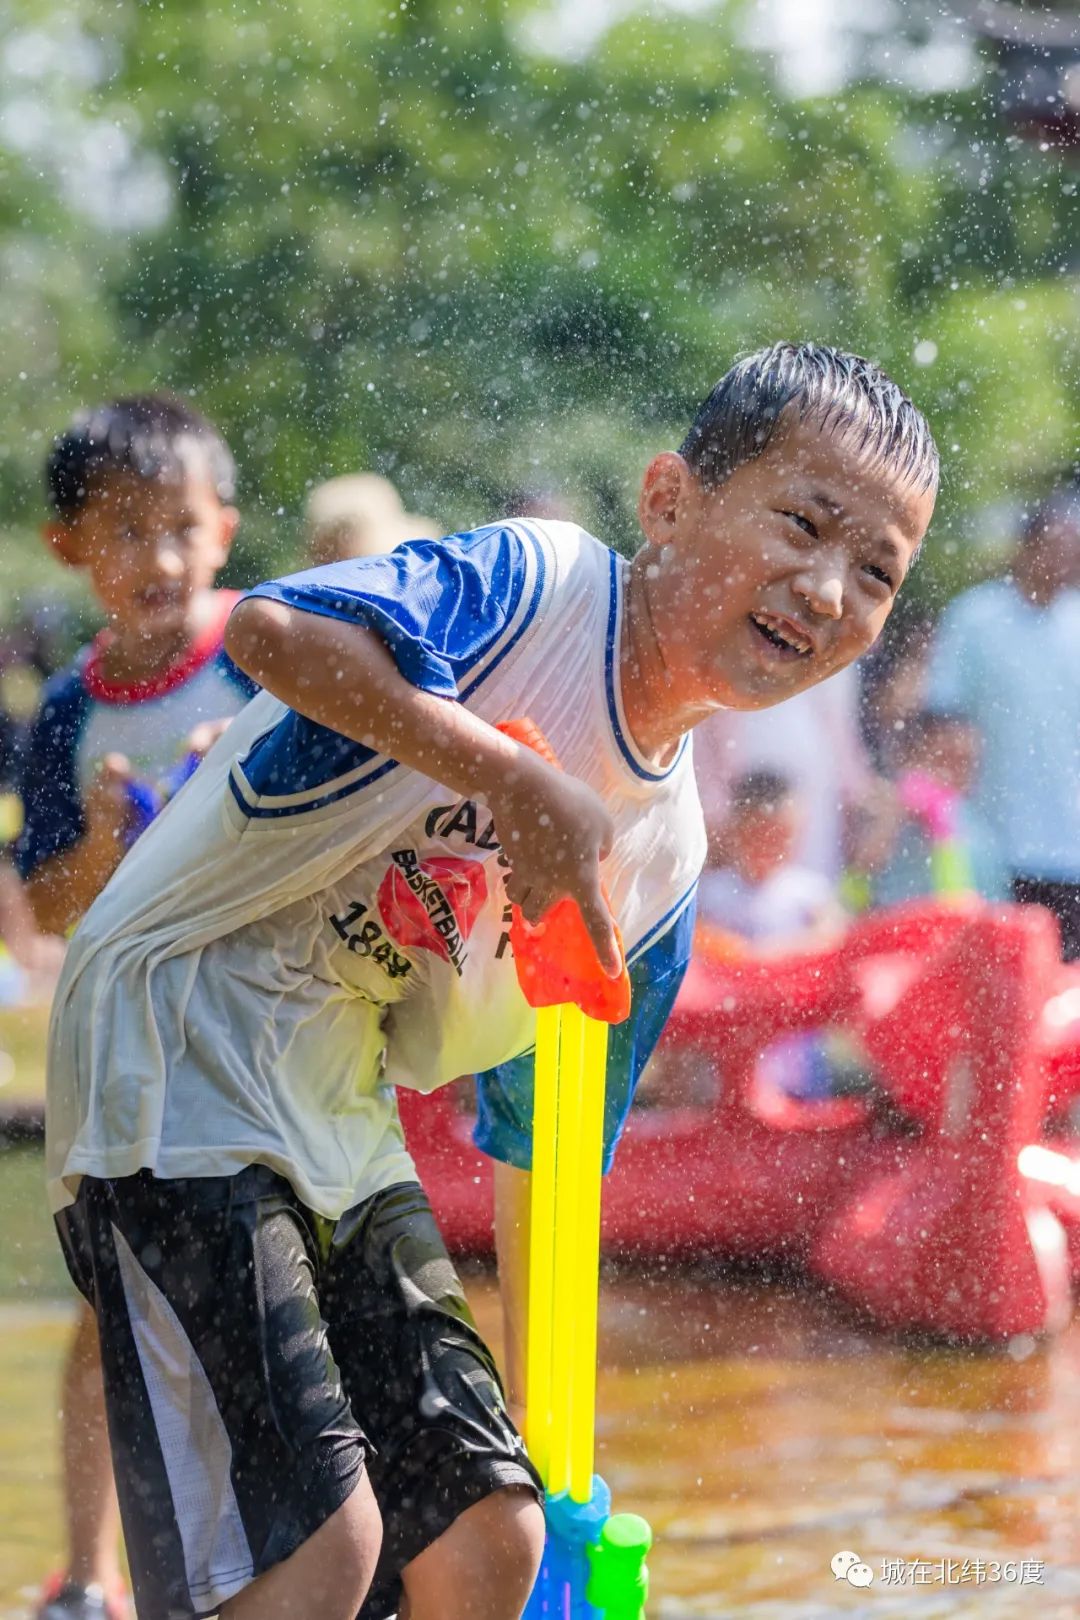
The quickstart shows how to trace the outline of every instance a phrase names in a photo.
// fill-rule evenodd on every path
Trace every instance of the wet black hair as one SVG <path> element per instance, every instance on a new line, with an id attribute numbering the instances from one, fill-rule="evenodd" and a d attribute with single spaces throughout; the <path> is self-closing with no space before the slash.
<path id="1" fill-rule="evenodd" d="M 730 801 L 732 811 L 737 814 L 755 810 L 773 811 L 793 798 L 795 790 L 792 780 L 781 772 L 758 768 L 735 779 L 730 788 Z"/>
<path id="2" fill-rule="evenodd" d="M 183 444 L 195 442 L 202 453 L 208 482 L 223 503 L 235 495 L 236 472 L 233 457 L 220 433 L 202 414 L 183 401 L 166 394 L 147 394 L 120 398 L 77 414 L 64 432 L 55 438 L 45 466 L 46 499 L 53 512 L 63 521 L 72 521 L 111 473 L 133 473 L 140 478 L 182 481 L 187 471 L 183 458 Z"/>
<path id="3" fill-rule="evenodd" d="M 764 452 L 785 413 L 792 409 L 798 421 L 810 421 L 848 441 L 858 453 L 865 453 L 871 465 L 891 471 L 901 480 L 923 490 L 937 489 L 940 459 L 927 421 L 903 390 L 870 360 L 826 346 L 780 342 L 742 358 L 723 376 L 701 406 L 679 451 L 694 473 L 709 489 L 721 484 L 740 466 Z"/>

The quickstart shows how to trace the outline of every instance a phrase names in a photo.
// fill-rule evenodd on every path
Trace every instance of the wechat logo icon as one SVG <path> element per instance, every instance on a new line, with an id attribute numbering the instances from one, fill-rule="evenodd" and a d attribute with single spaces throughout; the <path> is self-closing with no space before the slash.
<path id="1" fill-rule="evenodd" d="M 845 1580 L 852 1586 L 858 1588 L 867 1588 L 872 1584 L 874 1577 L 870 1566 L 861 1561 L 857 1553 L 845 1549 L 833 1556 L 830 1566 L 836 1580 Z"/>

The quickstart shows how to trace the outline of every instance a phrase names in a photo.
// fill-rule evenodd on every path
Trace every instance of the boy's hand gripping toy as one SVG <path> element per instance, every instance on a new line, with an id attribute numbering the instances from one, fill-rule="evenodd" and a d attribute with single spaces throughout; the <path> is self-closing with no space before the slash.
<path id="1" fill-rule="evenodd" d="M 643 1620 L 648 1584 L 645 1560 L 652 1537 L 646 1522 L 634 1515 L 610 1515 L 610 1492 L 601 1478 L 593 1474 L 601 1179 L 608 1024 L 624 1021 L 630 1010 L 630 984 L 624 961 L 617 979 L 604 972 L 575 903 L 567 898 L 554 906 L 533 926 L 513 907 L 510 934 L 519 982 L 529 1004 L 537 1008 L 527 1349 L 526 1440 L 547 1492 L 547 1538 L 542 1568 L 525 1614 L 531 1620 L 544 1616 L 572 1620 Z M 528 721 L 514 721 L 498 728 L 558 766 L 543 735 Z"/>

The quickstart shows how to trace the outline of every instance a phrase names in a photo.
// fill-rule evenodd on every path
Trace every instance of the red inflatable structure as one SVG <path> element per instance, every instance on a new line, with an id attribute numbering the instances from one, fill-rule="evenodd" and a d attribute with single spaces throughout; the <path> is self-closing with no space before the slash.
<path id="1" fill-rule="evenodd" d="M 1068 1105 L 1080 1092 L 1080 969 L 1060 965 L 1055 922 L 1038 908 L 919 902 L 862 919 L 833 950 L 778 958 L 733 955 L 705 938 L 693 961 L 655 1061 L 676 1101 L 635 1107 L 604 1193 L 603 1238 L 608 1252 L 673 1256 L 707 1252 L 749 1258 L 793 1260 L 885 1327 L 990 1342 L 1057 1331 L 1071 1315 L 1074 1277 L 1080 1276 L 1080 1147 L 1066 1127 Z M 400 1094 L 409 1143 L 451 1248 L 486 1253 L 492 1245 L 491 1166 L 471 1145 L 466 1084 L 426 1097 Z M 842 1031 L 873 1073 L 874 1084 L 857 1095 L 808 1099 L 790 1095 L 771 1079 L 762 1057 L 785 1037 L 820 1030 Z"/>

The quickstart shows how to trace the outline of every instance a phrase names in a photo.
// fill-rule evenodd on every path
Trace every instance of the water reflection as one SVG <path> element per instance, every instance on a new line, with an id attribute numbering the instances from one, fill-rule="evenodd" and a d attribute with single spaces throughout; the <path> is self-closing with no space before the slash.
<path id="1" fill-rule="evenodd" d="M 602 1298 L 599 1461 L 619 1505 L 644 1512 L 656 1530 L 651 1615 L 796 1620 L 822 1615 L 1013 1616 L 1080 1613 L 1080 1326 L 1046 1348 L 1024 1341 L 995 1356 L 891 1344 L 849 1323 L 826 1298 L 783 1284 L 757 1285 L 702 1271 L 695 1274 L 622 1272 L 607 1277 Z M 842 1548 L 854 1548 L 876 1573 L 873 1589 L 861 1592 L 834 1580 L 829 1561 Z M 885 1559 L 932 1565 L 933 1584 L 881 1583 Z M 992 1562 L 1031 1560 L 1025 1585 L 987 1580 Z M 495 1316 L 491 1283 L 478 1277 L 470 1285 L 487 1327 Z M 942 1585 L 936 1567 L 950 1562 L 954 1585 Z"/>
<path id="2" fill-rule="evenodd" d="M 742 1620 L 811 1620 L 831 1616 L 956 1620 L 969 1616 L 1075 1618 L 1080 1602 L 1080 1325 L 1046 1347 L 1020 1340 L 1002 1354 L 980 1355 L 888 1343 L 842 1315 L 828 1299 L 784 1283 L 748 1282 L 703 1265 L 689 1272 L 657 1265 L 652 1271 L 608 1271 L 602 1293 L 598 1460 L 620 1507 L 644 1512 L 656 1529 L 650 1620 L 738 1616 Z M 60 1544 L 56 1457 L 57 1372 L 69 1313 L 57 1303 L 63 1284 L 39 1193 L 39 1166 L 32 1150 L 21 1150 L 0 1160 L 7 1261 L 0 1269 L 0 1378 L 0 1620 L 28 1615 L 35 1583 L 54 1561 Z M 884 1585 L 885 1559 L 914 1561 L 1042 1560 L 1045 1584 Z M 497 1296 L 491 1273 L 475 1271 L 466 1280 L 483 1329 L 498 1338 Z M 861 1591 L 833 1578 L 829 1562 L 840 1549 L 854 1549 L 876 1574 L 872 1589 Z"/>

